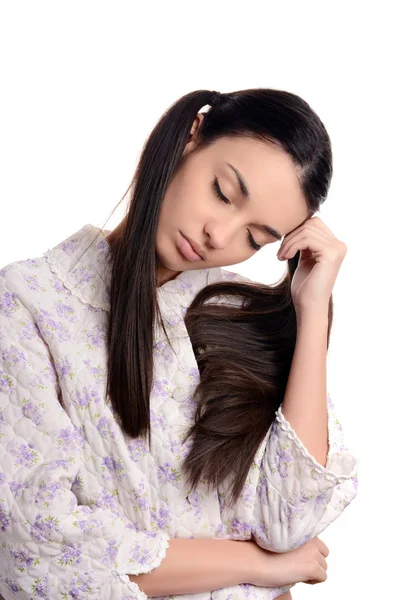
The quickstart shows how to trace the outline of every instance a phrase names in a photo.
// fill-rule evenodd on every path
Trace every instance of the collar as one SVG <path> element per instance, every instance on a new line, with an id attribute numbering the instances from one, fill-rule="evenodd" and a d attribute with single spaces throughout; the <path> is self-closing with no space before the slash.
<path id="1" fill-rule="evenodd" d="M 46 259 L 52 272 L 74 296 L 93 307 L 110 312 L 110 294 L 112 255 L 112 249 L 106 238 L 112 230 L 104 230 L 88 223 L 78 231 L 44 253 Z M 187 308 L 197 293 L 204 287 L 212 282 L 220 279 L 220 267 L 182 271 L 176 278 L 166 282 L 157 289 L 159 302 L 166 313 L 169 306 L 174 312 L 177 305 Z"/>

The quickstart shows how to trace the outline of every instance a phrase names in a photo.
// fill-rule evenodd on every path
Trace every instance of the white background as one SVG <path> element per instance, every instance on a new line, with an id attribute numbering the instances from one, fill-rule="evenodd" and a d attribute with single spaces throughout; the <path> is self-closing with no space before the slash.
<path id="1" fill-rule="evenodd" d="M 120 220 L 124 204 L 105 225 L 107 217 L 123 195 L 133 174 L 142 144 L 164 110 L 180 96 L 194 89 L 214 89 L 225 92 L 251 87 L 270 87 L 288 90 L 302 96 L 321 117 L 331 137 L 334 156 L 334 176 L 328 198 L 318 215 L 349 248 L 334 288 L 335 315 L 328 361 L 328 387 L 344 426 L 347 442 L 359 458 L 359 496 L 321 537 L 330 546 L 328 581 L 316 587 L 300 584 L 293 589 L 293 600 L 316 598 L 322 600 L 395 597 L 393 578 L 397 561 L 394 483 L 396 423 L 396 298 L 395 293 L 396 129 L 395 56 L 397 52 L 391 2 L 223 2 L 134 2 L 42 1 L 28 2 L 0 2 L 1 81 L 0 109 L 0 204 L 1 208 L 0 267 L 14 261 L 38 256 L 88 223 L 113 229 Z M 279 244 L 274 244 L 246 263 L 227 267 L 259 281 L 275 282 L 286 267 L 275 258 Z"/>

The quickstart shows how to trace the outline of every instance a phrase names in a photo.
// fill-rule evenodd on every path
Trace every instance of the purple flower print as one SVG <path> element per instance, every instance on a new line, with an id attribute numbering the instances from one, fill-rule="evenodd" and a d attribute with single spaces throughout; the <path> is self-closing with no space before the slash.
<path id="1" fill-rule="evenodd" d="M 276 461 L 275 468 L 280 478 L 284 478 L 288 477 L 288 469 L 291 464 L 293 464 L 293 459 L 291 455 L 286 450 L 281 448 L 277 448 L 275 459 Z"/>
<path id="2" fill-rule="evenodd" d="M 71 271 L 72 276 L 78 285 L 85 284 L 90 284 L 94 278 L 94 274 L 89 271 L 86 266 L 81 266 L 83 267 L 77 267 Z M 90 287 L 94 287 L 92 283 Z"/>
<path id="3" fill-rule="evenodd" d="M 4 579 L 6 580 L 4 580 L 10 592 L 14 594 L 18 593 L 20 590 L 20 588 L 16 581 L 11 580 L 7 578 Z"/>
<path id="4" fill-rule="evenodd" d="M 187 495 L 184 502 L 186 509 L 192 512 L 193 516 L 197 522 L 201 518 L 202 514 L 201 502 L 203 501 L 203 497 L 198 490 L 194 490 Z"/>
<path id="5" fill-rule="evenodd" d="M 165 398 L 170 396 L 170 392 L 169 381 L 165 378 L 160 380 L 160 379 L 155 378 L 152 389 L 152 394 L 158 397 Z"/>
<path id="6" fill-rule="evenodd" d="M 64 285 L 60 280 L 55 278 L 52 283 L 52 286 L 55 291 L 59 294 L 64 294 L 67 299 L 71 296 L 71 293 Z"/>
<path id="7" fill-rule="evenodd" d="M 96 575 L 95 569 L 91 569 L 93 570 L 86 571 L 73 578 L 71 582 L 71 586 L 68 591 L 68 594 L 62 594 L 66 597 L 75 600 L 86 600 L 93 589 L 89 586 L 94 582 Z"/>
<path id="8" fill-rule="evenodd" d="M 72 487 L 71 488 L 73 492 L 74 493 L 83 491 L 82 490 L 84 485 L 82 477 L 80 475 L 76 475 L 72 483 Z"/>
<path id="9" fill-rule="evenodd" d="M 41 290 L 44 291 L 46 290 L 40 286 L 37 280 L 37 276 L 35 275 L 30 275 L 28 276 L 24 276 L 23 278 L 24 280 L 27 284 L 28 289 L 29 289 L 36 292 Z"/>
<path id="10" fill-rule="evenodd" d="M 17 295 L 12 292 L 6 292 L 2 295 L 0 295 L 0 314 L 4 314 L 6 316 L 11 316 L 15 312 L 20 309 L 20 305 L 17 300 Z"/>
<path id="11" fill-rule="evenodd" d="M 22 573 L 24 572 L 26 568 L 30 567 L 39 563 L 40 561 L 37 559 L 35 560 L 32 554 L 27 550 L 14 550 L 10 545 L 10 553 L 14 560 L 14 564 L 18 570 Z"/>
<path id="12" fill-rule="evenodd" d="M 170 510 L 163 507 L 151 512 L 151 519 L 160 530 L 165 530 L 169 525 L 171 519 Z"/>
<path id="13" fill-rule="evenodd" d="M 106 417 L 101 417 L 98 422 L 96 426 L 98 431 L 103 438 L 110 438 L 115 439 L 116 434 L 114 429 L 115 425 L 113 419 Z"/>
<path id="14" fill-rule="evenodd" d="M 104 524 L 102 520 L 89 518 L 91 519 L 81 519 L 78 521 L 76 521 L 72 524 L 76 527 L 81 531 L 91 532 L 96 528 L 100 529 L 103 528 Z"/>
<path id="15" fill-rule="evenodd" d="M 11 346 L 2 350 L 0 355 L 5 364 L 9 367 L 12 365 L 19 365 L 21 369 L 25 369 L 28 361 L 25 353 L 14 345 Z"/>
<path id="16" fill-rule="evenodd" d="M 71 379 L 76 375 L 71 371 L 71 364 L 68 358 L 63 356 L 60 360 L 56 361 L 56 365 L 60 380 L 65 378 L 68 377 Z"/>
<path id="17" fill-rule="evenodd" d="M 232 533 L 236 534 L 241 537 L 251 537 L 251 524 L 246 522 L 241 522 L 238 518 L 234 518 L 232 521 L 231 526 Z"/>
<path id="18" fill-rule="evenodd" d="M 245 599 L 246 598 L 249 598 L 251 595 L 252 588 L 251 584 L 247 584 L 243 583 L 245 584 L 239 584 L 240 588 L 243 590 Z"/>
<path id="19" fill-rule="evenodd" d="M 29 321 L 29 322 L 24 323 L 19 335 L 20 339 L 23 340 L 25 339 L 30 340 L 35 339 L 41 342 L 42 340 L 41 336 L 40 331 L 36 323 L 33 323 Z"/>
<path id="20" fill-rule="evenodd" d="M 87 305 L 87 312 L 90 313 L 97 313 L 101 311 L 103 309 L 99 308 L 96 308 L 90 305 Z"/>
<path id="21" fill-rule="evenodd" d="M 120 516 L 120 513 L 117 508 L 116 500 L 115 496 L 110 493 L 107 489 L 103 488 L 103 489 L 100 493 L 95 500 L 91 500 L 91 504 L 100 508 L 107 509 L 111 510 L 115 515 Z"/>
<path id="22" fill-rule="evenodd" d="M 141 438 L 128 439 L 127 445 L 129 453 L 129 458 L 134 462 L 139 462 L 142 457 L 148 454 L 147 441 Z"/>
<path id="23" fill-rule="evenodd" d="M 117 541 L 114 539 L 107 541 L 107 545 L 105 549 L 105 555 L 102 561 L 104 565 L 113 565 L 116 559 L 118 551 L 118 548 Z"/>
<path id="24" fill-rule="evenodd" d="M 86 332 L 86 347 L 91 350 L 104 348 L 107 337 L 105 327 L 100 325 L 94 327 L 90 330 Z"/>
<path id="25" fill-rule="evenodd" d="M 39 484 L 38 491 L 34 494 L 34 498 L 35 504 L 43 504 L 47 507 L 52 505 L 55 498 L 56 498 L 58 491 L 63 489 L 60 483 L 55 481 L 48 481 L 50 482 L 41 481 Z"/>
<path id="26" fill-rule="evenodd" d="M 62 323 L 56 320 L 50 313 L 50 312 L 40 308 L 36 317 L 40 330 L 45 332 L 48 336 L 52 338 L 56 338 L 60 342 L 71 341 L 71 337 L 69 332 Z"/>
<path id="27" fill-rule="evenodd" d="M 178 461 L 183 460 L 187 455 L 189 451 L 190 447 L 193 442 L 192 438 L 189 438 L 185 445 L 181 440 L 177 439 L 172 440 L 170 444 L 166 446 L 175 456 Z"/>
<path id="28" fill-rule="evenodd" d="M 264 475 L 262 471 L 258 482 L 258 489 L 259 499 L 262 506 L 268 505 L 268 492 L 269 494 L 268 485 L 268 481 L 265 475 Z"/>
<path id="29" fill-rule="evenodd" d="M 296 524 L 293 522 L 301 518 L 303 513 L 304 513 L 305 509 L 302 504 L 300 506 L 299 504 L 295 506 L 291 504 L 286 502 L 285 505 L 285 518 L 288 523 L 288 529 L 289 533 L 293 533 L 296 529 Z"/>
<path id="30" fill-rule="evenodd" d="M 143 478 L 138 485 L 138 489 L 134 489 L 133 494 L 133 501 L 137 507 L 138 506 L 141 511 L 148 510 L 149 508 L 149 504 L 147 498 L 148 494 L 146 488 Z"/>
<path id="31" fill-rule="evenodd" d="M 75 313 L 75 310 L 71 307 L 60 301 L 58 301 L 55 305 L 55 310 L 59 318 L 63 318 L 67 319 L 70 323 L 72 323 L 78 320 L 78 318 Z"/>
<path id="32" fill-rule="evenodd" d="M 50 541 L 55 541 L 52 539 L 53 533 L 59 531 L 60 520 L 53 516 L 44 517 L 40 514 L 36 514 L 35 521 L 31 528 L 30 528 L 32 536 L 38 541 L 40 541 L 44 538 Z"/>
<path id="33" fill-rule="evenodd" d="M 155 362 L 159 361 L 169 365 L 172 363 L 174 355 L 167 341 L 158 341 L 155 345 L 153 351 L 153 355 Z"/>
<path id="34" fill-rule="evenodd" d="M 70 256 L 71 255 L 80 247 L 80 243 L 78 239 L 72 238 L 66 242 L 63 242 L 61 245 L 62 251 L 66 254 Z"/>
<path id="35" fill-rule="evenodd" d="M 191 292 L 192 290 L 192 281 L 187 278 L 186 278 L 182 281 L 181 279 L 180 284 L 180 286 L 178 286 L 178 293 L 181 295 L 186 295 L 186 294 Z"/>
<path id="36" fill-rule="evenodd" d="M 135 564 L 133 565 L 139 564 L 137 565 L 145 566 L 150 565 L 152 558 L 152 552 L 148 549 L 142 548 L 139 544 L 135 543 L 130 547 L 129 552 L 129 562 Z"/>
<path id="37" fill-rule="evenodd" d="M 33 593 L 35 598 L 43 598 L 47 599 L 50 597 L 49 594 L 49 578 L 47 574 L 45 577 L 40 578 L 36 578 L 32 586 Z"/>
<path id="38" fill-rule="evenodd" d="M 247 505 L 251 505 L 253 502 L 255 498 L 255 492 L 254 487 L 246 482 L 243 489 L 242 494 L 242 499 L 244 504 Z"/>
<path id="39" fill-rule="evenodd" d="M 44 412 L 42 407 L 36 405 L 31 401 L 25 401 L 22 405 L 21 409 L 24 416 L 31 419 L 37 426 L 41 424 L 42 417 Z"/>
<path id="40" fill-rule="evenodd" d="M 41 375 L 46 379 L 47 379 L 52 383 L 56 383 L 57 381 L 57 375 L 55 367 L 53 362 L 51 358 L 49 359 L 45 358 L 44 361 L 46 365 L 45 368 L 40 371 Z"/>
<path id="41" fill-rule="evenodd" d="M 22 483 L 15 481 L 11 481 L 9 484 L 10 489 L 14 495 L 16 497 L 17 497 L 21 496 L 24 490 L 28 487 L 27 483 Z"/>
<path id="42" fill-rule="evenodd" d="M 62 566 L 78 564 L 82 561 L 81 552 L 74 543 L 69 545 L 63 545 L 61 555 L 57 562 Z"/>
<path id="43" fill-rule="evenodd" d="M 176 327 L 176 326 L 182 322 L 182 319 L 180 314 L 170 314 L 166 315 L 163 315 L 163 319 L 166 326 L 170 328 Z"/>
<path id="44" fill-rule="evenodd" d="M 170 429 L 170 425 L 165 418 L 166 417 L 162 417 L 156 413 L 153 409 L 150 409 L 151 423 L 151 427 L 161 429 L 161 431 L 165 431 L 166 429 Z"/>
<path id="45" fill-rule="evenodd" d="M 263 544 L 264 548 L 265 546 L 269 547 L 273 544 L 272 539 L 269 532 L 268 526 L 264 524 L 258 525 L 252 525 L 252 534 L 259 544 L 259 545 Z"/>
<path id="46" fill-rule="evenodd" d="M 15 463 L 23 466 L 31 468 L 38 460 L 39 456 L 38 452 L 34 450 L 34 444 L 32 443 L 26 444 L 22 443 L 22 444 L 16 441 L 12 441 L 9 445 L 9 450 L 11 454 L 15 457 Z"/>
<path id="47" fill-rule="evenodd" d="M 87 360 L 83 360 L 83 362 L 86 366 L 89 371 L 94 377 L 96 379 L 100 382 L 103 378 L 103 367 L 99 365 L 95 366 L 91 364 L 91 359 L 85 359 Z"/>
<path id="48" fill-rule="evenodd" d="M 66 460 L 68 459 L 55 459 L 57 460 L 49 461 L 46 465 L 46 467 L 45 467 L 47 471 L 62 468 L 66 470 L 64 471 L 67 471 L 70 465 L 70 461 L 74 459 Z"/>
<path id="49" fill-rule="evenodd" d="M 69 449 L 82 449 L 85 443 L 84 432 L 83 426 L 78 427 L 74 425 L 68 428 L 62 429 L 58 432 L 57 440 L 58 446 L 63 446 Z"/>
<path id="50" fill-rule="evenodd" d="M 13 378 L 6 373 L 1 369 L 0 370 L 0 392 L 1 392 L 5 395 L 11 395 L 12 392 L 13 394 L 14 388 L 14 382 Z"/>
<path id="51" fill-rule="evenodd" d="M 159 482 L 163 485 L 167 483 L 171 483 L 174 487 L 179 487 L 179 483 L 181 479 L 181 476 L 177 469 L 171 467 L 170 463 L 167 462 L 162 465 L 158 466 L 158 474 Z"/>
<path id="52" fill-rule="evenodd" d="M 46 386 L 43 380 L 38 373 L 32 378 L 31 378 L 29 383 L 31 387 L 35 387 L 35 388 L 44 390 L 46 387 Z"/>
<path id="53" fill-rule="evenodd" d="M 84 385 L 82 390 L 78 389 L 76 392 L 72 393 L 72 399 L 76 407 L 84 409 L 89 407 L 92 400 L 96 403 L 99 403 L 101 399 L 99 392 L 94 388 L 89 388 Z"/>
<path id="54" fill-rule="evenodd" d="M 5 503 L 1 498 L 0 501 L 0 530 L 4 532 L 6 531 L 10 524 L 11 518 L 11 514 L 9 510 L 7 508 Z"/>
<path id="55" fill-rule="evenodd" d="M 107 456 L 102 459 L 102 471 L 107 470 L 115 475 L 117 479 L 121 479 L 126 477 L 126 474 L 124 472 L 124 467 L 121 460 L 116 461 L 113 457 Z"/>

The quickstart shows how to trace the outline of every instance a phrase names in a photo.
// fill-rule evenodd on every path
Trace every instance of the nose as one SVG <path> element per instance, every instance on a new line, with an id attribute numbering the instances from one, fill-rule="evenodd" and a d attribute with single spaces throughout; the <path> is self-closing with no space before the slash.
<path id="1" fill-rule="evenodd" d="M 210 223 L 206 225 L 205 230 L 207 242 L 213 248 L 218 249 L 222 249 L 228 246 L 231 242 L 237 231 L 237 226 L 231 222 L 227 223 L 223 222 L 221 223 Z"/>

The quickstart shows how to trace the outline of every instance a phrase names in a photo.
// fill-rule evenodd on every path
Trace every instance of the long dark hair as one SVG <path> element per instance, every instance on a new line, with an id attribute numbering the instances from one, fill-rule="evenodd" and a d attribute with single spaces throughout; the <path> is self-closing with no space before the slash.
<path id="1" fill-rule="evenodd" d="M 259 88 L 224 94 L 206 90 L 193 91 L 181 97 L 162 116 L 145 142 L 130 190 L 129 203 L 122 230 L 114 242 L 107 344 L 107 393 L 123 430 L 132 437 L 147 435 L 150 443 L 150 397 L 153 380 L 153 353 L 154 327 L 159 321 L 167 337 L 156 294 L 158 261 L 155 249 L 156 233 L 161 204 L 169 183 L 186 157 L 182 155 L 195 117 L 202 108 L 209 105 L 201 126 L 199 144 L 193 151 L 199 151 L 223 136 L 249 136 L 258 140 L 277 144 L 286 151 L 296 166 L 309 214 L 313 215 L 326 198 L 332 175 L 332 156 L 330 139 L 320 118 L 301 97 L 285 91 Z M 296 316 L 291 297 L 291 280 L 299 260 L 299 252 L 288 263 L 286 274 L 276 285 L 224 281 L 210 284 L 198 293 L 185 314 L 185 322 L 198 364 L 200 381 L 195 391 L 197 409 L 194 423 L 186 435 L 185 441 L 192 435 L 192 444 L 183 464 L 184 475 L 192 489 L 204 478 L 209 489 L 213 489 L 230 476 L 228 505 L 236 502 L 241 492 L 258 447 L 272 423 L 285 392 L 296 341 Z M 217 295 L 238 298 L 237 304 L 207 302 Z M 330 297 L 327 348 L 332 324 L 333 303 Z"/>

